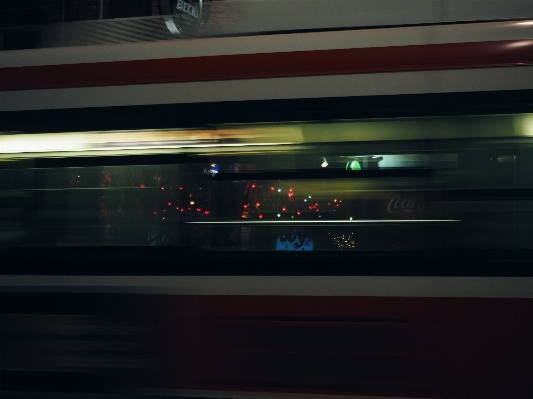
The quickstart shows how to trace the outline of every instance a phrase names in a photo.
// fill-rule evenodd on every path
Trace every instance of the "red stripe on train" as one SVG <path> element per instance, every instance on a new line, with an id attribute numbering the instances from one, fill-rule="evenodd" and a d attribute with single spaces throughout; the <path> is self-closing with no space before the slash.
<path id="1" fill-rule="evenodd" d="M 270 53 L 226 55 L 164 59 L 141 60 L 19 67 L 0 68 L 0 90 L 15 90 L 145 84 L 288 77 L 387 72 L 454 69 L 528 65 L 533 65 L 533 40 L 513 40 L 507 41 L 437 44 L 385 47 L 304 51 Z"/>
<path id="2" fill-rule="evenodd" d="M 333 395 L 369 395 L 411 397 L 498 398 L 531 398 L 533 393 L 530 378 L 533 372 L 533 299 L 477 298 L 439 298 L 252 296 L 138 296 L 123 297 L 122 316 L 131 315 L 134 324 L 147 326 L 149 333 L 143 346 L 154 367 L 150 370 L 142 370 L 130 381 L 133 386 L 170 390 L 190 389 L 211 391 L 276 392 Z"/>

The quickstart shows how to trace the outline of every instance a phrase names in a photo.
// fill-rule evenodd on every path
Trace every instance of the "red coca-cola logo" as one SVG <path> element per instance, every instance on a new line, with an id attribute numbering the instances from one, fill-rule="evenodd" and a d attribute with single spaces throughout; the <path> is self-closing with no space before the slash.
<path id="1" fill-rule="evenodd" d="M 423 212 L 423 201 L 419 198 L 415 198 L 398 195 L 391 198 L 388 203 L 386 208 L 388 213 L 392 214 L 401 213 L 406 213 Z"/>

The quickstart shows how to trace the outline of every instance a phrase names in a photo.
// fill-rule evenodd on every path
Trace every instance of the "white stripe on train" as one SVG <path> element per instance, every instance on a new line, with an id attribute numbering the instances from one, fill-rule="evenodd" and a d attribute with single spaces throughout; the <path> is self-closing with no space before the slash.
<path id="1" fill-rule="evenodd" d="M 70 293 L 124 293 L 170 295 L 243 295 L 266 296 L 347 296 L 376 297 L 495 298 L 533 298 L 533 277 L 416 277 L 394 276 L 25 276 L 7 275 L 0 280 L 0 292 L 47 292 Z M 357 257 L 353 257 L 354 269 L 357 265 Z"/>

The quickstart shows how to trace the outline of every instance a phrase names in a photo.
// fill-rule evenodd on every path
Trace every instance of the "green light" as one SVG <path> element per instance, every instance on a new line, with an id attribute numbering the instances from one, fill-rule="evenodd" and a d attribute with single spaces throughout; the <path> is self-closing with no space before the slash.
<path id="1" fill-rule="evenodd" d="M 348 162 L 346 165 L 346 170 L 361 170 L 361 167 L 358 161 L 351 161 L 353 162 Z"/>

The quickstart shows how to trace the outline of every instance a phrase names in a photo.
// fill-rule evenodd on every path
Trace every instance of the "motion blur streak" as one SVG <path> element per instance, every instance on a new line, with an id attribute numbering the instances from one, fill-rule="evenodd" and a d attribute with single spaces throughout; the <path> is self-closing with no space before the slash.
<path id="1" fill-rule="evenodd" d="M 102 154 L 117 155 L 160 153 L 165 150 L 170 154 L 186 148 L 239 147 L 245 145 L 280 145 L 322 142 L 336 142 L 378 140 L 414 140 L 426 137 L 427 129 L 433 129 L 432 138 L 487 137 L 517 137 L 533 135 L 533 114 L 521 115 L 498 115 L 486 117 L 413 118 L 393 121 L 354 121 L 335 123 L 284 124 L 259 126 L 255 125 L 243 126 L 214 126 L 208 130 L 167 130 L 163 131 L 151 130 L 135 131 L 42 133 L 37 136 L 32 134 L 0 134 L 0 158 L 29 158 L 59 156 L 68 157 L 98 155 Z"/>
<path id="2" fill-rule="evenodd" d="M 377 399 L 394 398 L 533 399 L 533 10 L 531 0 L 82 0 L 42 1 L 0 0 L 0 396 L 16 398 L 76 398 Z"/>

